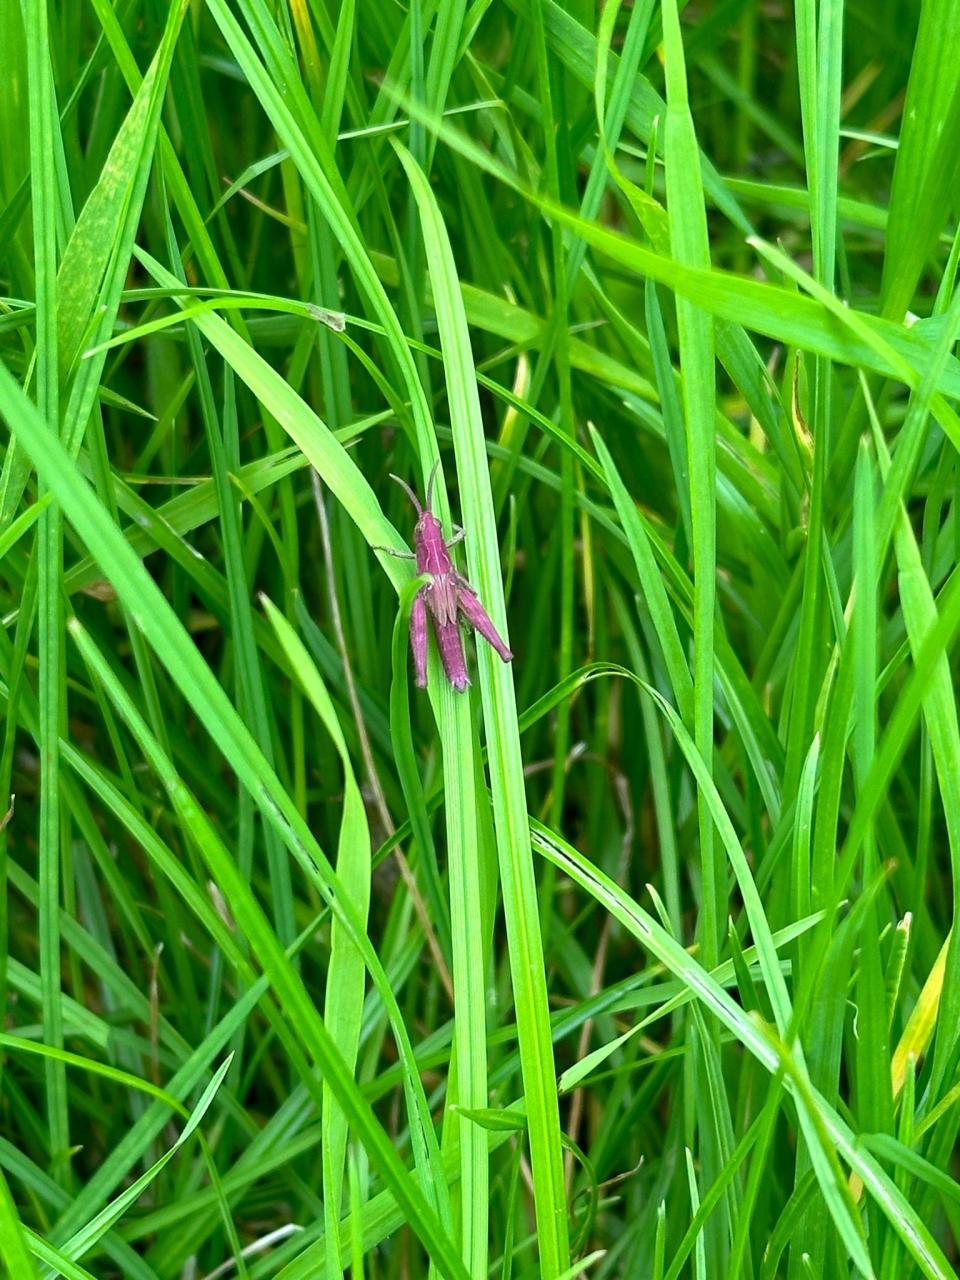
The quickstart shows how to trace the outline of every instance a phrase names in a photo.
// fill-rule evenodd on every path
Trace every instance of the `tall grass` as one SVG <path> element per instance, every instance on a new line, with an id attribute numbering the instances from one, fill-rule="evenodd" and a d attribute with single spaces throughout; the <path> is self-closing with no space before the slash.
<path id="1" fill-rule="evenodd" d="M 960 950 L 951 927 L 960 891 L 960 739 L 956 700 L 960 299 L 955 184 L 960 134 L 960 14 L 949 0 L 863 6 L 489 0 L 153 0 L 145 5 L 11 0 L 0 11 L 0 593 L 0 811 L 0 1262 L 9 1276 L 150 1280 L 576 1276 L 716 1280 L 954 1277 L 960 1253 Z M 457 559 L 517 656 L 510 666 L 469 640 L 470 691 L 452 692 L 432 646 L 426 694 L 409 679 L 406 633 L 417 575 L 406 559 L 414 517 L 390 472 L 422 490 L 436 463 L 435 512 L 467 533 Z"/>

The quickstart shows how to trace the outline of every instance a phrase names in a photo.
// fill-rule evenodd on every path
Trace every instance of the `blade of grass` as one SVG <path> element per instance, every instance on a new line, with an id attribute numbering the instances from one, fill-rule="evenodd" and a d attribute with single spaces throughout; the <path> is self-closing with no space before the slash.
<path id="1" fill-rule="evenodd" d="M 265 610 L 307 698 L 333 740 L 344 770 L 344 802 L 336 869 L 361 920 L 367 919 L 370 895 L 370 837 L 364 804 L 333 704 L 314 663 L 291 626 L 267 598 L 263 600 Z M 364 961 L 338 922 L 333 922 L 330 959 L 328 967 L 324 1019 L 349 1071 L 356 1068 L 365 981 Z M 329 1085 L 325 1085 L 323 1116 L 324 1198 L 326 1233 L 330 1241 L 327 1264 L 329 1275 L 342 1274 L 338 1233 L 348 1136 L 347 1121 Z"/>
<path id="2" fill-rule="evenodd" d="M 62 515 L 55 502 L 41 514 L 37 532 L 40 695 L 40 776 L 39 877 L 41 889 L 39 920 L 44 1040 L 52 1047 L 63 1048 L 63 1029 L 60 1008 L 61 962 L 60 958 L 59 907 L 61 888 L 61 824 L 58 741 L 66 715 L 66 694 L 63 665 L 63 634 L 60 579 L 62 575 Z M 57 317 L 57 227 L 60 196 L 55 166 L 55 139 L 60 135 L 51 65 L 47 7 L 43 0 L 32 0 L 23 10 L 26 35 L 36 318 L 36 395 L 40 413 L 47 422 L 60 424 Z M 52 1058 L 45 1063 L 46 1099 L 51 1161 L 59 1181 L 69 1182 L 69 1124 L 65 1074 L 63 1064 Z"/>
<path id="3" fill-rule="evenodd" d="M 35 1280 L 38 1274 L 32 1258 L 30 1247 L 6 1178 L 0 1170 L 0 1255 L 10 1275 L 22 1276 L 26 1280 Z"/>
<path id="4" fill-rule="evenodd" d="M 87 1253 L 122 1215 L 128 1206 L 138 1198 L 198 1128 L 211 1105 L 229 1068 L 231 1060 L 229 1055 L 216 1071 L 201 1095 L 176 1140 L 163 1156 L 122 1192 L 119 1196 L 79 1230 L 62 1246 L 62 1252 L 72 1262 Z"/>
<path id="5" fill-rule="evenodd" d="M 693 302 L 678 297 L 676 305 L 680 374 L 685 427 L 690 499 L 693 573 L 693 662 L 692 715 L 694 739 L 706 771 L 713 771 L 714 729 L 714 634 L 716 622 L 716 499 L 714 326 L 710 315 Z M 668 0 L 661 6 L 666 89 L 664 160 L 670 245 L 673 258 L 682 264 L 709 269 L 710 257 L 699 150 L 688 98 L 687 73 L 676 0 Z M 698 928 L 706 968 L 713 968 L 719 959 L 720 931 L 726 904 L 726 879 L 704 791 L 698 790 L 699 852 L 702 884 Z M 696 1093 L 703 1171 L 708 1183 L 716 1182 L 730 1154 L 718 1128 L 718 1113 L 704 1088 Z M 719 1218 L 707 1222 L 695 1256 L 694 1271 L 698 1275 L 708 1264 L 717 1275 L 725 1264 L 726 1241 Z M 709 1078 L 711 1061 L 720 1052 L 712 1023 L 697 1040 L 705 1075 Z M 696 1184 L 691 1182 L 692 1209 L 698 1209 Z"/>
<path id="6" fill-rule="evenodd" d="M 502 892 L 528 1117 L 542 1274 L 556 1277 L 569 1265 L 569 1253 L 556 1080 L 550 1037 L 546 982 L 528 830 L 515 695 L 511 671 L 485 646 L 478 647 L 478 658 Z M 505 610 L 492 496 L 485 454 L 483 426 L 470 340 L 450 244 L 436 201 L 423 173 L 407 153 L 398 151 L 418 204 L 441 339 L 465 528 L 469 529 L 467 555 L 470 578 L 501 635 L 507 636 Z"/>
<path id="7" fill-rule="evenodd" d="M 900 320 L 910 303 L 921 271 L 950 212 L 949 174 L 955 169 L 957 126 L 960 121 L 960 73 L 952 53 L 960 36 L 960 16 L 953 5 L 938 0 L 921 8 L 919 27 L 912 48 L 911 67 L 891 188 L 881 291 L 884 315 Z"/>

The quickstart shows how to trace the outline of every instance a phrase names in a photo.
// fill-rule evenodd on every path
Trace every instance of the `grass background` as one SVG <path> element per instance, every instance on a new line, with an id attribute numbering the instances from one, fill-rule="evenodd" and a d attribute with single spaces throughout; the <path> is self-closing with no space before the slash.
<path id="1" fill-rule="evenodd" d="M 960 11 L 947 0 L 867 4 L 563 0 L 146 0 L 0 3 L 0 590 L 1 804 L 0 1063 L 0 1264 L 12 1278 L 559 1276 L 787 1280 L 955 1276 L 960 1236 L 960 951 L 950 933 L 960 885 L 960 747 L 952 659 L 960 626 L 956 174 L 960 118 Z M 420 489 L 438 459 L 435 509 L 467 530 L 459 561 L 517 655 L 512 667 L 470 641 L 471 693 L 452 694 L 432 653 L 427 695 L 411 686 L 406 631 L 415 580 L 410 565 L 377 549 L 409 543 L 414 515 L 389 471 Z"/>

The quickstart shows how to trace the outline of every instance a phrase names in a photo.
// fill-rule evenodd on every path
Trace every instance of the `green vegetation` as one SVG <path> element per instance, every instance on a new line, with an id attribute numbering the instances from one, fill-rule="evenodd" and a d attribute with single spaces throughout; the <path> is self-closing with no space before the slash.
<path id="1" fill-rule="evenodd" d="M 952 677 L 960 618 L 959 295 L 960 10 L 955 4 L 635 0 L 116 0 L 6 0 L 0 8 L 0 706 L 0 980 L 0 1269 L 15 1279 L 213 1280 L 571 1277 L 718 1280 L 948 1279 L 960 1258 L 960 939 L 950 931 L 960 893 L 960 732 Z M 438 459 L 435 511 L 467 532 L 457 560 L 517 656 L 510 667 L 469 639 L 470 693 L 452 692 L 432 646 L 427 693 L 413 688 L 407 639 L 416 568 L 383 550 L 410 545 L 414 516 L 391 471 L 420 491 Z"/>

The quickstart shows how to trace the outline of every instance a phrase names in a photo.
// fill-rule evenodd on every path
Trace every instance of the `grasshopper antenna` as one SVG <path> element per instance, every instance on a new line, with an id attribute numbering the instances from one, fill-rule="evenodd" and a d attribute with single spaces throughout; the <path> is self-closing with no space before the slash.
<path id="1" fill-rule="evenodd" d="M 440 465 L 439 456 L 431 470 L 427 485 L 425 506 L 427 511 L 432 511 L 432 496 L 434 484 L 438 469 Z"/>
<path id="2" fill-rule="evenodd" d="M 409 485 L 401 478 L 393 473 L 389 473 L 391 479 L 395 481 L 406 493 L 410 499 L 416 510 L 418 515 L 422 517 L 423 513 L 423 509 L 417 497 Z"/>

